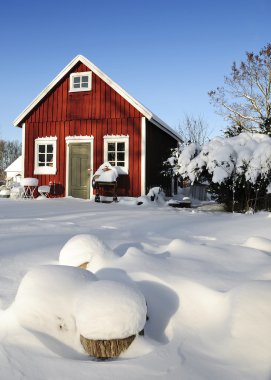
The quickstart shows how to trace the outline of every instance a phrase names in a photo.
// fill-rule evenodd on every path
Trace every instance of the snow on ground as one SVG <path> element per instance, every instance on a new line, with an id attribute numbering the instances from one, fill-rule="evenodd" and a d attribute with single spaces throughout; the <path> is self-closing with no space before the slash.
<path id="1" fill-rule="evenodd" d="M 230 214 L 192 209 L 178 209 L 154 204 L 136 206 L 136 202 L 123 201 L 117 204 L 102 204 L 70 198 L 66 199 L 22 200 L 0 199 L 0 379 L 23 379 L 34 380 L 87 378 L 92 379 L 169 379 L 271 380 L 271 234 L 271 214 L 264 212 L 252 215 Z M 86 355 L 77 343 L 73 347 L 58 335 L 42 333 L 30 328 L 23 328 L 15 312 L 14 301 L 21 282 L 26 273 L 42 265 L 58 265 L 60 251 L 70 239 L 78 235 L 89 235 L 103 242 L 101 250 L 106 247 L 111 251 L 110 259 L 101 261 L 93 270 L 98 280 L 116 281 L 133 284 L 141 290 L 147 301 L 149 318 L 145 327 L 145 336 L 137 337 L 128 350 L 117 359 L 99 362 Z M 60 305 L 66 296 L 69 300 L 69 288 L 65 286 L 60 289 L 63 296 L 57 305 L 64 310 L 66 305 Z M 48 278 L 48 296 L 53 297 L 52 284 Z M 82 295 L 85 287 L 78 281 L 78 287 L 82 286 Z M 27 307 L 26 300 L 21 307 Z"/>

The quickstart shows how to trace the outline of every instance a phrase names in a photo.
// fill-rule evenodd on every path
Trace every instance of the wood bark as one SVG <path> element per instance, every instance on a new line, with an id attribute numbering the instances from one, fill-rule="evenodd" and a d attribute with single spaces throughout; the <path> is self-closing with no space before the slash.
<path id="1" fill-rule="evenodd" d="M 80 335 L 80 339 L 81 343 L 85 350 L 88 354 L 97 358 L 103 359 L 116 357 L 118 356 L 129 347 L 135 338 L 135 335 L 123 339 L 101 340 L 94 340 L 88 339 Z"/>

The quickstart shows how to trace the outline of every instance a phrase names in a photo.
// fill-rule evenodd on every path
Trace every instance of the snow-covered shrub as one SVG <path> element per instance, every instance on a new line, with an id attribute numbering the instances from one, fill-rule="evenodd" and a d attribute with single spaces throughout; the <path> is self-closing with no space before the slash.
<path id="1" fill-rule="evenodd" d="M 135 286 L 112 281 L 98 280 L 91 272 L 74 267 L 50 265 L 46 265 L 37 268 L 27 273 L 20 284 L 13 307 L 18 321 L 22 327 L 35 332 L 51 336 L 71 346 L 75 346 L 80 349 L 80 341 L 86 352 L 97 357 L 115 357 L 130 346 L 135 337 L 144 327 L 146 320 L 146 302 L 142 293 Z"/>
<path id="2" fill-rule="evenodd" d="M 173 173 L 184 178 L 189 178 L 192 183 L 196 181 L 202 182 L 208 180 L 210 184 L 210 190 L 219 203 L 224 203 L 228 210 L 234 210 L 243 211 L 250 206 L 254 207 L 259 197 L 264 196 L 271 181 L 271 140 L 269 136 L 256 133 L 241 133 L 240 135 L 228 138 L 215 138 L 201 148 L 193 144 L 181 147 L 174 157 L 169 159 L 168 162 L 172 167 Z M 251 199 L 255 204 L 248 204 Z"/>
<path id="3" fill-rule="evenodd" d="M 152 202 L 154 201 L 160 204 L 164 204 L 165 202 L 165 194 L 161 188 L 161 187 L 156 186 L 158 187 L 152 187 L 149 191 L 147 195 L 147 196 Z"/>
<path id="4" fill-rule="evenodd" d="M 102 241 L 93 235 L 87 234 L 80 234 L 70 238 L 67 242 L 63 247 L 60 252 L 59 260 L 59 264 L 84 268 L 90 268 L 92 272 L 101 268 L 109 261 L 115 257 L 115 256 L 111 249 Z"/>

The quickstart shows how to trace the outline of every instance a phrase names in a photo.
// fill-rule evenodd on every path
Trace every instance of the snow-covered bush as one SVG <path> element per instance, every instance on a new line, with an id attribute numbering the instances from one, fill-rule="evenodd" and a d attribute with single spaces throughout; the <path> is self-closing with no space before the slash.
<path id="1" fill-rule="evenodd" d="M 167 161 L 171 166 L 173 174 L 180 176 L 184 178 L 189 178 L 191 182 L 208 180 L 210 184 L 210 190 L 218 201 L 225 204 L 228 210 L 234 210 L 243 211 L 250 206 L 255 206 L 258 198 L 266 194 L 267 188 L 271 181 L 271 140 L 269 136 L 256 133 L 241 133 L 240 135 L 229 138 L 222 138 L 218 137 L 212 140 L 201 148 L 193 144 L 182 147 Z M 250 200 L 255 200 L 255 204 L 249 204 Z"/>
<path id="2" fill-rule="evenodd" d="M 86 268 L 88 268 L 92 271 L 96 271 L 105 265 L 109 261 L 115 257 L 115 256 L 111 249 L 102 241 L 93 235 L 87 234 L 80 234 L 71 238 L 67 242 L 63 247 L 60 252 L 59 260 L 59 264 L 64 265 Z"/>
<path id="3" fill-rule="evenodd" d="M 146 302 L 142 293 L 134 286 L 113 281 L 98 280 L 91 272 L 74 267 L 50 265 L 46 265 L 37 268 L 27 273 L 20 284 L 13 307 L 18 321 L 24 328 L 44 335 L 48 335 L 80 350 L 80 341 L 86 352 L 95 357 L 112 357 L 117 356 L 131 344 L 135 337 L 144 327 L 146 320 Z"/>

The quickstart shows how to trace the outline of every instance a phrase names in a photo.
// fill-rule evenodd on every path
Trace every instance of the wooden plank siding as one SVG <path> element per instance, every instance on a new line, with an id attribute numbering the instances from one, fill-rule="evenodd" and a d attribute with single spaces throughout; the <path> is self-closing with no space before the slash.
<path id="1" fill-rule="evenodd" d="M 146 123 L 146 187 L 147 191 L 152 187 L 157 186 L 161 186 L 165 190 L 168 195 L 170 195 L 171 187 L 171 182 L 169 178 L 164 176 L 160 173 L 163 169 L 163 163 L 170 155 L 171 149 L 177 147 L 177 141 L 167 133 L 162 130 L 154 125 L 154 124 L 147 120 Z"/>
<path id="2" fill-rule="evenodd" d="M 140 176 L 141 160 L 141 122 L 142 114 L 99 77 L 92 72 L 92 90 L 88 92 L 69 92 L 69 79 L 71 72 L 79 72 L 90 71 L 85 65 L 79 62 L 41 101 L 24 120 L 25 124 L 25 177 L 37 177 L 40 185 L 45 185 L 52 181 L 65 186 L 66 176 L 66 149 L 65 136 L 94 136 L 93 155 L 93 163 L 94 171 L 104 162 L 103 135 L 129 135 L 129 179 L 126 175 L 121 179 L 123 195 L 138 196 L 141 192 L 141 180 Z M 57 175 L 34 175 L 34 159 L 35 139 L 39 137 L 57 136 Z"/>
<path id="3" fill-rule="evenodd" d="M 125 119 L 81 120 L 77 120 L 62 122 L 30 122 L 26 123 L 26 151 L 27 155 L 25 158 L 25 177 L 33 177 L 34 169 L 34 159 L 35 139 L 39 137 L 53 136 L 57 136 L 57 171 L 56 175 L 35 175 L 39 180 L 39 185 L 43 185 L 48 184 L 51 180 L 65 187 L 66 169 L 66 148 L 65 137 L 77 135 L 94 136 L 94 141 L 93 150 L 94 148 L 93 163 L 94 171 L 104 162 L 103 140 L 103 136 L 110 134 L 115 129 L 117 133 L 122 134 L 125 130 L 125 134 L 129 134 L 129 178 L 124 178 L 128 176 L 120 177 L 120 195 L 139 196 L 141 189 L 140 169 L 141 161 L 140 143 L 141 133 L 141 118 L 129 118 Z"/>

